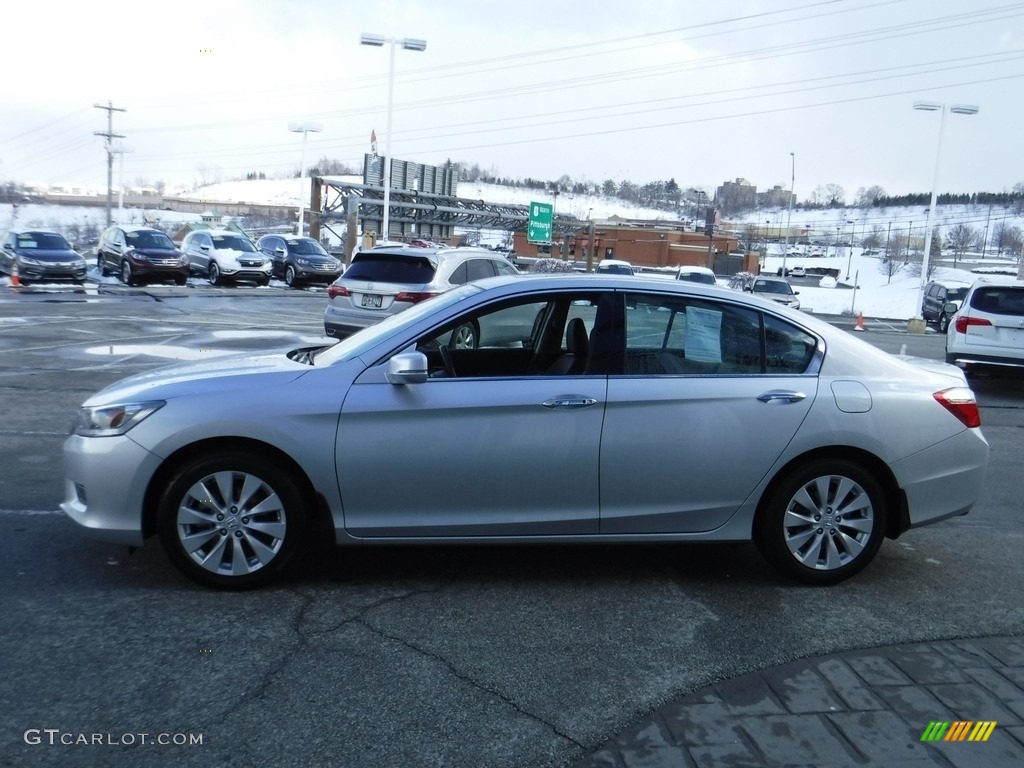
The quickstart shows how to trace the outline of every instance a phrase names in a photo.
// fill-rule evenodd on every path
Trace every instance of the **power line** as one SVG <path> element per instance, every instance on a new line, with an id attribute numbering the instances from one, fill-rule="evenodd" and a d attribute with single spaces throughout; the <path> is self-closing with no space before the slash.
<path id="1" fill-rule="evenodd" d="M 108 101 L 107 105 L 94 105 L 95 108 L 107 111 L 108 117 L 108 127 L 107 132 L 94 132 L 95 135 L 105 137 L 105 146 L 107 154 L 107 191 L 106 214 L 106 227 L 112 225 L 112 182 L 113 152 L 112 141 L 115 138 L 124 138 L 124 135 L 113 133 L 112 116 L 114 111 L 121 112 L 126 112 L 125 108 L 117 108 L 112 105 L 112 102 Z"/>

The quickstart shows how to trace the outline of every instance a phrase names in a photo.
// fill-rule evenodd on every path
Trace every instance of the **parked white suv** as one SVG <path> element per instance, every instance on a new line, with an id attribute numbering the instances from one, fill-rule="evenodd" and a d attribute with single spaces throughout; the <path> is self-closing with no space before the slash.
<path id="1" fill-rule="evenodd" d="M 212 285 L 218 285 L 226 281 L 235 282 L 242 280 L 254 281 L 263 286 L 268 285 L 272 274 L 272 260 L 258 250 L 246 235 L 232 230 L 199 230 L 187 234 L 180 247 L 188 259 L 190 271 L 206 276 Z"/>
<path id="2" fill-rule="evenodd" d="M 979 279 L 969 288 L 958 311 L 951 301 L 944 310 L 952 315 L 946 338 L 946 361 L 969 371 L 978 367 L 1024 368 L 1024 281 L 1006 277 L 988 276 Z"/>

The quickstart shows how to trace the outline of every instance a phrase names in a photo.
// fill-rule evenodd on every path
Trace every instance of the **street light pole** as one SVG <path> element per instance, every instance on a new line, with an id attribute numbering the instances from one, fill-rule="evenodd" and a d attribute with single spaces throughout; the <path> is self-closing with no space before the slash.
<path id="1" fill-rule="evenodd" d="M 393 101 L 395 48 L 400 45 L 404 50 L 421 51 L 426 50 L 426 41 L 412 38 L 391 38 L 376 34 L 364 34 L 360 38 L 360 44 L 376 47 L 381 47 L 386 44 L 390 44 L 388 95 L 387 115 L 385 145 L 385 166 L 383 211 L 381 236 L 385 240 L 389 239 L 390 229 L 390 197 L 392 170 L 391 142 Z"/>
<path id="2" fill-rule="evenodd" d="M 792 207 L 794 194 L 795 180 L 795 153 L 790 152 L 791 160 L 791 187 L 788 199 L 787 224 L 787 228 L 784 247 L 782 269 L 782 275 L 784 279 L 787 276 L 786 263 L 788 252 Z"/>
<path id="3" fill-rule="evenodd" d="M 847 220 L 847 224 L 853 225 L 851 229 L 851 241 L 850 246 L 848 250 L 848 263 L 846 277 L 845 279 L 849 280 L 850 276 L 852 258 L 853 240 L 853 233 L 855 230 L 855 221 L 851 220 Z"/>
<path id="4" fill-rule="evenodd" d="M 908 331 L 924 333 L 925 328 L 925 322 L 921 314 L 923 306 L 923 299 L 928 277 L 928 268 L 932 235 L 932 225 L 935 212 L 944 127 L 947 105 L 943 103 L 923 101 L 918 101 L 913 103 L 913 109 L 923 111 L 940 111 L 940 124 L 930 201 L 927 218 L 924 252 L 922 259 L 921 277 L 915 315 L 908 324 Z M 948 110 L 955 114 L 973 115 L 978 113 L 980 107 L 972 105 L 953 104 L 948 106 Z"/>
<path id="5" fill-rule="evenodd" d="M 289 130 L 292 132 L 302 133 L 302 147 L 300 165 L 300 202 L 296 235 L 302 238 L 304 230 L 304 217 L 306 189 L 305 180 L 305 162 L 307 134 L 310 132 L 319 132 L 323 129 L 321 124 L 312 122 L 296 123 L 289 123 Z"/>

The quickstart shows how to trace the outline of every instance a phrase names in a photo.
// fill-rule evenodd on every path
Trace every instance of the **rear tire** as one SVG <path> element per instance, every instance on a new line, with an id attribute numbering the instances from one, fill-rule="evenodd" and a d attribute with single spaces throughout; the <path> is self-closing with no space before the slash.
<path id="1" fill-rule="evenodd" d="M 765 559 L 781 571 L 807 584 L 828 585 L 840 582 L 858 573 L 872 560 L 881 545 L 886 521 L 886 499 L 881 486 L 870 473 L 854 462 L 840 459 L 822 459 L 795 469 L 781 481 L 760 511 L 755 522 L 755 542 Z"/>
<path id="2" fill-rule="evenodd" d="M 169 480 L 158 509 L 158 532 L 167 557 L 186 577 L 204 586 L 229 590 L 252 589 L 266 584 L 280 576 L 300 549 L 307 527 L 303 498 L 299 488 L 286 471 L 259 455 L 231 451 L 202 455 L 192 458 Z"/>

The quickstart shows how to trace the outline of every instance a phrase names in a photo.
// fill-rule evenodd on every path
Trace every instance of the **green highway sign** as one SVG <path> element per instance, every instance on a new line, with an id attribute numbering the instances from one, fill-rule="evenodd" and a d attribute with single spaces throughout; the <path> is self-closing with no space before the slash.
<path id="1" fill-rule="evenodd" d="M 553 204 L 539 202 L 531 202 L 530 206 L 527 239 L 529 243 L 550 244 L 552 240 Z"/>

